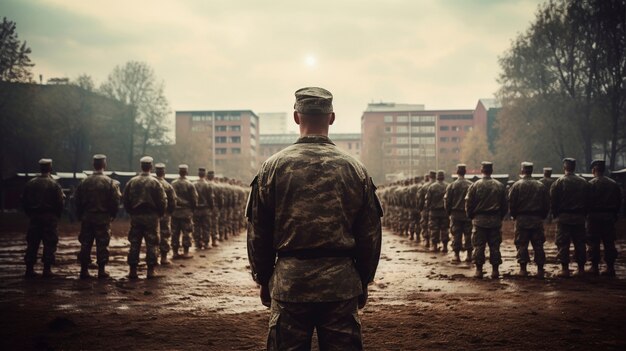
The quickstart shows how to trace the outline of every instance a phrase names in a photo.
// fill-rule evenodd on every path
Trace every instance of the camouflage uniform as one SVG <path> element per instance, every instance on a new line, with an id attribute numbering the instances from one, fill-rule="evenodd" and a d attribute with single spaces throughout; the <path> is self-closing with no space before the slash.
<path id="1" fill-rule="evenodd" d="M 570 261 L 570 243 L 573 242 L 575 251 L 575 260 L 581 268 L 586 263 L 585 242 L 585 219 L 587 212 L 589 197 L 589 184 L 582 178 L 574 174 L 566 174 L 554 182 L 550 192 L 552 213 L 558 221 L 557 226 L 556 243 L 558 252 L 557 259 L 562 265 L 567 265 Z"/>
<path id="2" fill-rule="evenodd" d="M 472 183 L 463 177 L 459 178 L 447 186 L 444 198 L 445 209 L 450 217 L 450 231 L 452 235 L 452 249 L 457 254 L 463 250 L 467 250 L 467 256 L 471 261 L 472 251 L 472 245 L 471 241 L 472 225 L 471 221 L 467 216 L 465 210 L 465 198 L 468 190 Z"/>
<path id="3" fill-rule="evenodd" d="M 410 224 L 409 229 L 410 235 L 410 239 L 413 240 L 414 238 L 418 241 L 420 241 L 419 231 L 420 231 L 419 225 L 420 219 L 420 213 L 418 207 L 418 195 L 420 187 L 416 179 L 413 184 L 411 184 L 407 190 L 408 202 L 409 208 Z"/>
<path id="4" fill-rule="evenodd" d="M 428 209 L 430 235 L 432 244 L 436 251 L 439 250 L 438 245 L 440 241 L 443 245 L 444 252 L 447 252 L 447 246 L 449 239 L 448 231 L 449 229 L 449 220 L 445 211 L 444 198 L 448 183 L 442 180 L 436 180 L 427 189 L 425 197 L 425 208 Z"/>
<path id="5" fill-rule="evenodd" d="M 432 183 L 432 181 L 428 181 L 423 183 L 418 192 L 418 208 L 420 212 L 420 221 L 421 235 L 425 242 L 426 247 L 430 247 L 429 219 L 429 212 L 425 205 L 425 201 L 426 193 L 428 188 Z"/>
<path id="6" fill-rule="evenodd" d="M 500 245 L 502 241 L 501 227 L 503 219 L 507 212 L 507 203 L 505 189 L 504 185 L 485 174 L 483 178 L 472 184 L 468 189 L 466 197 L 466 214 L 472 221 L 473 228 L 472 233 L 472 245 L 474 249 L 474 254 L 473 259 L 477 266 L 482 266 L 485 262 L 485 250 L 487 244 L 489 246 L 490 254 L 489 261 L 494 266 L 499 266 L 502 262 L 500 250 Z"/>
<path id="7" fill-rule="evenodd" d="M 64 205 L 64 196 L 60 185 L 48 175 L 36 177 L 27 182 L 24 188 L 22 196 L 22 208 L 30 220 L 29 226 L 26 237 L 27 246 L 24 259 L 27 266 L 31 267 L 36 263 L 39 246 L 43 241 L 43 255 L 42 260 L 45 265 L 51 265 L 55 263 L 55 254 L 58 242 L 57 223 L 63 211 Z"/>
<path id="8" fill-rule="evenodd" d="M 171 248 L 170 242 L 172 234 L 171 225 L 171 216 L 176 206 L 177 197 L 173 187 L 168 181 L 161 177 L 157 177 L 163 188 L 165 192 L 167 201 L 166 211 L 159 221 L 160 235 L 160 241 L 159 246 L 160 252 L 162 256 L 168 254 Z"/>
<path id="9" fill-rule="evenodd" d="M 544 174 L 544 175 L 539 181 L 545 186 L 549 196 L 551 187 L 555 180 L 555 179 L 550 176 L 547 176 L 547 174 Z M 549 211 L 546 220 L 547 224 L 552 222 L 552 218 L 553 216 L 550 210 Z"/>
<path id="10" fill-rule="evenodd" d="M 545 255 L 544 246 L 545 238 L 543 226 L 543 220 L 547 216 L 549 208 L 549 196 L 546 187 L 540 182 L 533 179 L 531 175 L 524 175 L 524 177 L 513 184 L 509 192 L 509 207 L 511 216 L 515 219 L 515 243 L 517 250 L 517 263 L 524 265 L 530 262 L 528 247 L 530 241 L 534 251 L 534 261 L 538 267 L 543 267 L 546 259 Z"/>
<path id="11" fill-rule="evenodd" d="M 109 260 L 109 252 L 108 248 L 111 236 L 110 223 L 115 217 L 117 213 L 121 195 L 118 182 L 105 175 L 102 171 L 94 171 L 92 175 L 81 181 L 75 191 L 74 197 L 76 208 L 76 214 L 81 223 L 81 230 L 79 236 L 79 241 L 81 244 L 81 249 L 78 257 L 82 267 L 88 267 L 91 262 L 91 252 L 94 239 L 96 243 L 96 252 L 97 262 L 99 266 L 107 264 Z"/>
<path id="12" fill-rule="evenodd" d="M 174 255 L 178 255 L 178 250 L 180 246 L 180 238 L 182 232 L 182 246 L 185 248 L 189 248 L 192 243 L 191 235 L 193 231 L 193 212 L 197 205 L 198 195 L 194 185 L 185 177 L 180 177 L 172 182 L 172 186 L 177 196 L 177 200 L 176 207 L 172 214 L 172 238 L 171 242 Z"/>
<path id="13" fill-rule="evenodd" d="M 130 248 L 128 256 L 128 265 L 135 268 L 139 263 L 139 258 L 142 240 L 145 240 L 146 246 L 146 262 L 148 266 L 154 266 L 159 262 L 157 261 L 159 246 L 159 218 L 165 214 L 167 203 L 167 198 L 163 187 L 159 181 L 148 172 L 142 172 L 141 174 L 132 178 L 125 186 L 123 197 L 124 208 L 130 214 L 131 220 L 131 227 L 128 235 L 128 239 L 130 243 Z"/>
<path id="14" fill-rule="evenodd" d="M 253 276 L 256 282 L 264 286 L 269 284 L 272 300 L 268 349 L 309 349 L 312 332 L 316 328 L 321 350 L 327 348 L 330 342 L 338 349 L 362 349 L 356 299 L 373 279 L 380 255 L 382 210 L 375 194 L 375 186 L 360 163 L 341 151 L 326 136 L 304 136 L 266 161 L 253 181 L 246 214 L 249 220 L 248 233 L 248 252 Z"/>
<path id="15" fill-rule="evenodd" d="M 615 227 L 615 223 L 618 217 L 621 204 L 621 190 L 618 184 L 613 180 L 604 176 L 597 176 L 589 181 L 590 185 L 590 192 L 589 211 L 587 219 L 587 241 L 589 257 L 593 265 L 597 267 L 601 259 L 600 243 L 604 244 L 604 260 L 607 265 L 609 270 L 613 267 L 618 254 L 615 244 L 616 236 Z"/>
<path id="16" fill-rule="evenodd" d="M 195 188 L 198 195 L 198 203 L 196 208 L 194 211 L 194 239 L 196 248 L 210 248 L 209 244 L 210 240 L 211 216 L 211 212 L 215 205 L 214 195 L 213 192 L 214 186 L 204 178 L 201 178 L 194 183 Z"/>

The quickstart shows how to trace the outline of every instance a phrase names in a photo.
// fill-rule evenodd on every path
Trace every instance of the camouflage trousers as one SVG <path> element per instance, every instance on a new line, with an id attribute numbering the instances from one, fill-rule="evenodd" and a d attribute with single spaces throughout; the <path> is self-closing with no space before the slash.
<path id="1" fill-rule="evenodd" d="M 212 237 L 213 242 L 216 242 L 219 238 L 219 219 L 220 217 L 219 210 L 213 208 L 210 212 L 210 228 L 209 228 L 211 239 Z"/>
<path id="2" fill-rule="evenodd" d="M 411 215 L 410 228 L 409 226 L 410 233 L 418 233 L 418 237 L 419 239 L 420 223 L 420 212 L 417 210 L 411 210 Z"/>
<path id="3" fill-rule="evenodd" d="M 601 221 L 589 220 L 587 223 L 587 238 L 588 254 L 592 263 L 596 265 L 600 263 L 601 257 L 601 252 L 600 248 L 601 242 L 604 247 L 604 260 L 606 264 L 612 265 L 615 263 L 618 253 L 615 244 L 616 236 L 615 225 L 613 221 Z"/>
<path id="4" fill-rule="evenodd" d="M 474 249 L 473 258 L 474 262 L 478 265 L 482 265 L 486 262 L 485 251 L 488 244 L 490 253 L 489 262 L 493 265 L 498 265 L 502 264 L 500 245 L 502 241 L 501 227 L 491 228 L 485 228 L 474 225 L 472 232 L 472 245 Z"/>
<path id="5" fill-rule="evenodd" d="M 430 216 L 429 221 L 429 227 L 431 240 L 433 244 L 437 244 L 440 242 L 444 244 L 444 245 L 448 243 L 449 239 L 449 221 L 448 217 Z"/>
<path id="6" fill-rule="evenodd" d="M 421 234 L 422 238 L 428 243 L 430 239 L 429 228 L 429 215 L 427 211 L 422 211 L 421 214 L 420 222 Z"/>
<path id="7" fill-rule="evenodd" d="M 160 240 L 159 247 L 161 254 L 166 254 L 170 251 L 171 247 L 170 243 L 172 234 L 171 227 L 171 216 L 165 215 L 160 218 L 159 224 L 160 230 Z"/>
<path id="8" fill-rule="evenodd" d="M 452 248 L 454 252 L 459 252 L 463 250 L 472 251 L 472 244 L 471 240 L 472 228 L 472 224 L 470 220 L 465 221 L 461 220 L 457 220 L 453 219 L 450 225 L 450 231 L 452 235 Z"/>
<path id="9" fill-rule="evenodd" d="M 193 230 L 194 223 L 191 217 L 187 217 L 181 218 L 172 217 L 172 235 L 171 242 L 172 250 L 176 253 L 181 245 L 180 244 L 181 234 L 182 236 L 182 246 L 186 248 L 190 247 L 192 243 L 191 241 L 192 239 L 191 237 Z"/>
<path id="10" fill-rule="evenodd" d="M 357 297 L 348 300 L 333 302 L 294 303 L 278 301 L 273 299 L 271 305 L 271 312 L 267 345 L 267 350 L 310 350 L 313 331 L 316 330 L 320 350 L 362 350 L 361 324 L 357 312 Z"/>
<path id="11" fill-rule="evenodd" d="M 55 253 L 57 249 L 58 238 L 57 227 L 58 218 L 52 214 L 38 214 L 30 216 L 30 222 L 26 237 L 27 247 L 24 259 L 27 265 L 34 265 L 37 260 L 37 256 L 40 244 L 43 242 L 43 254 L 42 261 L 46 264 L 55 264 Z"/>
<path id="12" fill-rule="evenodd" d="M 109 258 L 109 249 L 108 249 L 111 237 L 111 232 L 110 228 L 111 218 L 109 214 L 104 213 L 100 214 L 86 214 L 83 218 L 81 224 L 81 230 L 78 238 L 81 245 L 81 248 L 78 257 L 80 264 L 87 267 L 92 262 L 91 257 L 91 253 L 94 241 L 96 244 L 96 261 L 98 265 L 108 264 Z"/>
<path id="13" fill-rule="evenodd" d="M 149 266 L 157 264 L 157 259 L 159 244 L 159 218 L 157 214 L 140 214 L 138 215 L 131 215 L 131 227 L 128 235 L 128 239 L 130 243 L 130 248 L 127 261 L 130 266 L 138 266 L 142 240 L 145 240 L 146 246 L 146 262 Z"/>
<path id="14" fill-rule="evenodd" d="M 557 225 L 557 230 L 555 242 L 557 247 L 557 260 L 562 264 L 569 264 L 570 260 L 570 244 L 574 243 L 575 261 L 580 265 L 584 265 L 586 261 L 585 242 L 585 236 L 586 236 L 584 224 L 568 224 L 559 222 Z"/>
<path id="15" fill-rule="evenodd" d="M 199 248 L 203 246 L 208 247 L 210 241 L 211 221 L 211 217 L 206 213 L 195 215 L 194 216 L 193 220 L 194 224 L 193 236 L 196 248 Z"/>
<path id="16" fill-rule="evenodd" d="M 529 243 L 532 245 L 534 253 L 534 262 L 539 266 L 543 266 L 546 261 L 546 257 L 544 249 L 545 237 L 543 226 L 532 228 L 520 228 L 516 222 L 515 229 L 515 237 L 514 241 L 517 251 L 517 262 L 521 264 L 526 264 L 530 262 L 530 258 L 528 248 Z"/>

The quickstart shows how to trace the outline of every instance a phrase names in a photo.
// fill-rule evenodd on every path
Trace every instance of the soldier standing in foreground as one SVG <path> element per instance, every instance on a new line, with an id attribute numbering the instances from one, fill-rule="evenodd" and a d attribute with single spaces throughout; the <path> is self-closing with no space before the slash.
<path id="1" fill-rule="evenodd" d="M 364 307 L 367 297 L 367 285 L 373 281 L 380 254 L 382 210 L 375 193 L 375 187 L 362 164 L 336 147 L 328 137 L 328 128 L 334 121 L 331 93 L 321 88 L 304 88 L 296 91 L 294 120 L 300 127 L 300 137 L 297 142 L 274 155 L 264 163 L 253 181 L 247 209 L 248 227 L 248 253 L 254 280 L 261 285 L 261 301 L 269 307 L 271 295 L 271 314 L 269 326 L 268 349 L 310 349 L 312 333 L 316 328 L 320 349 L 362 350 L 361 330 L 356 307 Z"/>
<path id="2" fill-rule="evenodd" d="M 534 260 L 537 265 L 537 275 L 540 279 L 544 277 L 544 265 L 546 259 L 544 249 L 545 236 L 543 228 L 543 221 L 548 214 L 550 201 L 547 189 L 542 183 L 532 178 L 533 164 L 529 162 L 522 162 L 521 166 L 521 170 L 523 177 L 512 185 L 509 192 L 509 207 L 511 216 L 515 219 L 515 243 L 517 250 L 517 257 L 520 267 L 519 276 L 528 276 L 527 265 L 530 260 L 528 249 L 529 242 L 531 243 L 534 251 Z"/>
<path id="3" fill-rule="evenodd" d="M 179 178 L 173 181 L 172 184 L 177 197 L 176 207 L 172 215 L 172 250 L 174 259 L 183 258 L 189 258 L 194 257 L 188 253 L 191 245 L 191 237 L 193 230 L 193 212 L 197 206 L 198 196 L 197 192 L 193 184 L 187 179 L 188 167 L 185 163 L 179 166 Z M 183 257 L 179 253 L 181 235 L 182 233 L 182 244 L 184 253 Z"/>
<path id="4" fill-rule="evenodd" d="M 22 195 L 22 206 L 25 213 L 29 218 L 30 222 L 26 238 L 27 246 L 24 259 L 26 266 L 25 278 L 30 278 L 35 277 L 34 266 L 37 260 L 37 254 L 41 242 L 43 242 L 43 255 L 42 260 L 44 265 L 43 274 L 44 277 L 52 277 L 51 265 L 55 263 L 55 254 L 58 241 L 57 224 L 58 220 L 61 216 L 64 206 L 64 197 L 61 186 L 51 177 L 52 167 L 52 159 L 39 159 L 40 176 L 31 179 L 25 186 Z"/>
<path id="5" fill-rule="evenodd" d="M 167 198 L 167 204 L 165 214 L 161 217 L 159 222 L 160 234 L 160 242 L 159 247 L 161 255 L 160 265 L 170 265 L 167 256 L 171 248 L 170 244 L 171 236 L 171 216 L 176 206 L 176 194 L 172 186 L 165 179 L 165 164 L 161 163 L 157 163 L 155 166 L 157 179 L 163 187 Z"/>
<path id="6" fill-rule="evenodd" d="M 449 220 L 445 211 L 444 198 L 448 184 L 445 180 L 445 173 L 443 170 L 439 170 L 436 175 L 436 181 L 431 184 L 426 191 L 425 202 L 425 206 L 428 210 L 430 234 L 434 251 L 438 253 L 439 249 L 438 244 L 442 242 L 442 252 L 446 253 L 448 252 L 449 230 Z"/>
<path id="7" fill-rule="evenodd" d="M 80 278 L 85 279 L 90 278 L 89 269 L 91 262 L 91 251 L 95 239 L 96 245 L 96 252 L 98 268 L 98 279 L 105 279 L 109 277 L 105 267 L 109 260 L 109 252 L 108 248 L 111 236 L 111 223 L 116 217 L 121 196 L 118 182 L 105 175 L 104 171 L 106 167 L 106 156 L 101 154 L 93 155 L 93 173 L 88 177 L 82 180 L 76 189 L 74 196 L 77 217 L 81 222 L 81 230 L 79 236 L 80 247 L 79 260 L 81 265 Z"/>
<path id="8" fill-rule="evenodd" d="M 585 244 L 585 221 L 588 210 L 589 192 L 589 183 L 575 174 L 576 162 L 574 158 L 565 158 L 563 161 L 564 170 L 565 174 L 554 182 L 550 191 L 552 213 L 557 220 L 557 232 L 555 241 L 557 246 L 557 260 L 562 264 L 562 270 L 559 276 L 564 277 L 569 277 L 570 245 L 573 241 L 575 252 L 575 259 L 578 265 L 577 275 L 584 275 L 584 265 L 586 261 Z"/>
<path id="9" fill-rule="evenodd" d="M 482 269 L 485 262 L 485 249 L 487 244 L 489 246 L 490 256 L 489 260 L 492 266 L 491 278 L 496 280 L 499 276 L 499 266 L 502 262 L 500 250 L 500 245 L 502 241 L 502 235 L 501 231 L 502 221 L 507 212 L 507 203 L 505 189 L 504 185 L 492 178 L 493 166 L 491 162 L 481 162 L 481 168 L 482 178 L 469 187 L 466 197 L 466 214 L 472 221 L 473 226 L 472 237 L 472 244 L 474 248 L 474 255 L 473 259 L 476 265 L 475 278 L 483 278 L 483 273 Z"/>
<path id="10" fill-rule="evenodd" d="M 471 220 L 467 216 L 465 210 L 465 199 L 468 189 L 472 183 L 464 178 L 466 171 L 466 164 L 457 164 L 457 172 L 458 178 L 447 187 L 444 199 L 445 208 L 447 213 L 450 218 L 450 231 L 452 235 L 452 247 L 455 254 L 455 261 L 460 263 L 460 250 L 467 250 L 466 262 L 471 262 L 472 252 L 471 236 L 472 228 Z"/>
<path id="11" fill-rule="evenodd" d="M 594 160 L 591 165 L 594 178 L 589 181 L 590 185 L 590 206 L 587 221 L 587 243 L 589 256 L 592 264 L 591 273 L 595 275 L 599 274 L 599 265 L 601 257 L 600 244 L 602 243 L 604 247 L 604 260 L 606 264 L 606 270 L 601 274 L 611 277 L 615 276 L 615 268 L 614 264 L 618 254 L 615 244 L 616 237 L 615 226 L 621 205 L 621 190 L 618 184 L 613 180 L 604 176 L 605 170 L 605 160 Z"/>
<path id="12" fill-rule="evenodd" d="M 152 167 L 153 161 L 152 157 L 146 156 L 140 159 L 142 172 L 138 175 L 132 178 L 126 185 L 124 190 L 123 199 L 124 207 L 131 217 L 131 227 L 128 236 L 130 247 L 128 257 L 128 262 L 130 269 L 128 277 L 133 280 L 138 278 L 137 270 L 142 240 L 145 240 L 146 247 L 147 279 L 156 278 L 155 267 L 158 263 L 159 237 L 159 218 L 165 214 L 167 200 L 165 192 L 159 181 L 150 174 Z"/>
<path id="13" fill-rule="evenodd" d="M 210 220 L 210 208 L 214 208 L 214 198 L 213 189 L 206 179 L 206 168 L 200 167 L 198 170 L 198 175 L 199 179 L 194 183 L 194 186 L 198 195 L 198 203 L 193 215 L 194 225 L 194 240 L 196 249 L 209 249 L 212 247 L 209 245 L 210 239 L 210 229 L 211 225 Z"/>

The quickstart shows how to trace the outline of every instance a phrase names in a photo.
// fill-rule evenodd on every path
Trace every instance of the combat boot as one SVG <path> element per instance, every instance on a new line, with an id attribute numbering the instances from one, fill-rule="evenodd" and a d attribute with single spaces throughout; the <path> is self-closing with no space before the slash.
<path id="1" fill-rule="evenodd" d="M 134 266 L 130 266 L 129 275 L 128 273 L 128 278 L 132 280 L 138 279 L 137 268 L 137 266 L 133 265 Z"/>
<path id="2" fill-rule="evenodd" d="M 35 273 L 33 264 L 27 264 L 26 268 L 25 277 L 25 278 L 29 279 L 37 277 L 37 273 Z"/>
<path id="3" fill-rule="evenodd" d="M 575 275 L 578 277 L 580 277 L 584 276 L 585 273 L 584 268 L 584 264 L 578 264 L 578 267 Z"/>
<path id="4" fill-rule="evenodd" d="M 482 279 L 483 277 L 483 265 L 481 264 L 477 264 L 476 266 L 475 275 L 474 273 L 474 278 Z"/>
<path id="5" fill-rule="evenodd" d="M 542 279 L 544 279 L 545 275 L 545 271 L 543 265 L 539 265 L 537 271 L 537 278 Z"/>
<path id="6" fill-rule="evenodd" d="M 462 261 L 460 259 L 460 252 L 456 250 L 454 252 L 454 262 L 458 262 Z"/>
<path id="7" fill-rule="evenodd" d="M 590 274 L 594 276 L 598 276 L 600 272 L 599 269 L 599 267 L 597 263 L 593 263 L 589 271 Z"/>
<path id="8" fill-rule="evenodd" d="M 414 232 L 411 232 L 410 235 L 409 239 L 412 240 L 414 240 Z"/>
<path id="9" fill-rule="evenodd" d="M 447 253 L 448 251 L 447 243 L 443 243 L 442 251 L 443 253 Z"/>
<path id="10" fill-rule="evenodd" d="M 615 277 L 616 275 L 614 264 L 607 264 L 607 269 L 603 271 L 601 275 L 603 276 L 610 277 Z"/>
<path id="11" fill-rule="evenodd" d="M 42 276 L 45 278 L 51 278 L 55 276 L 52 272 L 51 269 L 51 264 L 49 263 L 44 263 L 44 267 Z"/>
<path id="12" fill-rule="evenodd" d="M 491 278 L 494 279 L 498 279 L 499 277 L 499 266 L 497 265 L 492 265 L 492 269 Z"/>
<path id="13" fill-rule="evenodd" d="M 79 276 L 80 279 L 87 279 L 91 278 L 91 276 L 89 272 L 89 265 L 87 264 L 81 264 L 81 268 Z"/>
<path id="14" fill-rule="evenodd" d="M 570 274 L 568 264 L 562 264 L 562 268 L 560 273 L 557 275 L 562 278 L 566 278 L 570 277 Z"/>
<path id="15" fill-rule="evenodd" d="M 218 240 L 213 239 L 212 244 L 213 247 L 218 247 L 219 245 Z"/>
<path id="16" fill-rule="evenodd" d="M 528 275 L 527 267 L 527 263 L 520 263 L 520 269 L 518 275 L 522 277 L 527 277 Z"/>
<path id="17" fill-rule="evenodd" d="M 440 249 L 437 243 L 433 243 L 433 251 L 435 252 L 439 252 L 440 250 Z"/>
<path id="18" fill-rule="evenodd" d="M 98 268 L 98 279 L 107 279 L 111 276 L 110 275 L 105 269 L 105 264 L 100 264 Z"/>
<path id="19" fill-rule="evenodd" d="M 163 265 L 169 265 L 171 264 L 167 257 L 167 253 L 161 253 L 161 257 L 160 264 Z"/>
<path id="20" fill-rule="evenodd" d="M 184 247 L 184 252 L 182 256 L 182 258 L 187 259 L 193 258 L 193 254 L 192 256 L 189 252 L 189 247 Z"/>
<path id="21" fill-rule="evenodd" d="M 465 261 L 466 262 L 470 263 L 471 261 L 472 263 L 472 250 L 467 250 L 467 255 Z"/>
<path id="22" fill-rule="evenodd" d="M 181 256 L 178 251 L 178 249 L 173 249 L 173 257 L 171 258 L 176 259 L 180 259 L 181 257 Z"/>
<path id="23" fill-rule="evenodd" d="M 157 278 L 160 276 L 155 273 L 155 266 L 153 265 L 148 265 L 147 270 L 147 279 L 152 279 Z"/>
<path id="24" fill-rule="evenodd" d="M 430 241 L 427 239 L 425 239 L 425 248 L 428 248 L 426 249 L 430 248 Z"/>

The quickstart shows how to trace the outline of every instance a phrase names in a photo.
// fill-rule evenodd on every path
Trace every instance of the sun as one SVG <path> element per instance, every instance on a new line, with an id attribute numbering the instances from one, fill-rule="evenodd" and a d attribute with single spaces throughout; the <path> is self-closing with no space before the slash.
<path id="1" fill-rule="evenodd" d="M 310 55 L 306 57 L 305 60 L 306 65 L 310 67 L 315 67 L 317 64 L 317 58 L 312 55 Z"/>

